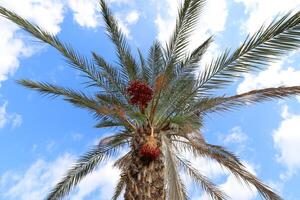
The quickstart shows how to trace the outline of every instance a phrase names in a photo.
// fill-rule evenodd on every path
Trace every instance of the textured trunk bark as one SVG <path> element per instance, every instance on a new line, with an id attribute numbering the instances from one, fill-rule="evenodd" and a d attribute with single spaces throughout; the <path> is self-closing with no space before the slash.
<path id="1" fill-rule="evenodd" d="M 165 200 L 166 197 L 164 183 L 164 166 L 163 157 L 161 153 L 160 157 L 153 161 L 149 161 L 145 160 L 140 156 L 139 149 L 146 141 L 149 136 L 149 131 L 145 131 L 141 130 L 133 140 L 132 145 L 132 151 L 133 151 L 131 159 L 131 163 L 129 163 L 127 177 L 127 182 L 124 197 L 125 200 Z M 161 147 L 161 140 L 155 133 L 154 136 L 157 140 L 158 147 Z"/>

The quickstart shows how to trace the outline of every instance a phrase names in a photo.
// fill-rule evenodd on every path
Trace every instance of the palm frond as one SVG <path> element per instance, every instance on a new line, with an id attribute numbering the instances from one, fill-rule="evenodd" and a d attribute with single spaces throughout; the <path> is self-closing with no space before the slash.
<path id="1" fill-rule="evenodd" d="M 253 36 L 248 36 L 239 48 L 232 53 L 228 50 L 227 50 L 215 59 L 200 73 L 197 84 L 190 94 L 180 101 L 179 105 L 185 104 L 191 97 L 196 94 L 201 95 L 205 94 L 205 96 L 213 89 L 217 89 L 232 82 L 235 78 L 239 77 L 244 73 L 251 72 L 257 70 L 262 69 L 271 62 L 278 60 L 282 56 L 300 47 L 300 11 L 293 15 L 288 14 L 277 21 L 274 20 L 266 29 L 263 25 Z"/>
<path id="2" fill-rule="evenodd" d="M 177 164 L 174 152 L 173 152 L 171 144 L 169 140 L 166 136 L 163 135 L 162 138 L 164 155 L 165 159 L 165 175 L 167 183 L 167 187 L 168 199 L 185 200 L 189 199 L 188 198 L 185 187 L 182 182 L 179 176 L 177 168 Z"/>
<path id="3" fill-rule="evenodd" d="M 214 150 L 213 151 L 204 144 L 197 143 L 191 140 L 189 140 L 191 146 L 190 146 L 194 153 L 205 157 L 210 158 L 216 161 L 227 169 L 239 179 L 244 181 L 245 183 L 253 185 L 258 191 L 260 195 L 264 198 L 268 200 L 282 200 L 282 198 L 278 195 L 270 188 L 259 180 L 259 179 L 249 172 L 248 172 L 244 166 L 239 163 L 241 162 L 236 162 L 236 157 L 231 157 L 231 154 L 229 153 L 224 154 L 223 152 L 219 152 Z"/>
<path id="4" fill-rule="evenodd" d="M 188 46 L 189 42 L 189 37 L 194 30 L 196 26 L 198 21 L 198 17 L 201 12 L 201 10 L 205 3 L 205 0 L 185 0 L 179 9 L 178 14 L 178 16 L 176 20 L 176 24 L 175 29 L 172 35 L 168 45 L 167 48 L 167 56 L 168 64 L 167 68 L 172 68 L 170 67 L 177 63 L 176 62 L 180 61 L 185 53 L 186 47 Z"/>
<path id="5" fill-rule="evenodd" d="M 234 96 L 226 97 L 209 98 L 204 101 L 203 100 L 203 99 L 199 101 L 198 108 L 192 108 L 192 109 L 195 114 L 195 110 L 198 115 L 209 112 L 214 112 L 225 111 L 235 109 L 239 107 L 251 104 L 259 103 L 264 101 L 276 99 L 281 99 L 299 94 L 300 94 L 300 86 L 292 86 L 290 87 L 285 87 L 269 88 L 257 90 L 254 90 Z"/>
<path id="6" fill-rule="evenodd" d="M 151 74 L 148 64 L 147 66 L 147 62 L 142 53 L 140 49 L 137 49 L 139 57 L 139 61 L 141 72 L 141 74 L 139 76 L 142 80 L 148 83 L 149 83 L 151 75 Z"/>
<path id="7" fill-rule="evenodd" d="M 115 140 L 110 140 L 107 144 L 103 145 L 98 145 L 93 148 L 89 151 L 77 161 L 75 165 L 69 170 L 65 176 L 55 187 L 49 194 L 46 199 L 49 200 L 57 200 L 61 199 L 70 192 L 72 188 L 76 186 L 80 180 L 93 171 L 103 160 L 116 154 L 116 150 L 121 147 L 128 143 L 125 141 L 120 139 L 118 136 Z M 126 137 L 123 138 L 126 139 Z"/>
<path id="8" fill-rule="evenodd" d="M 180 69 L 185 69 L 186 72 L 186 68 L 190 69 L 187 71 L 191 72 L 189 71 L 195 72 L 193 71 L 199 67 L 199 62 L 200 62 L 202 57 L 205 53 L 207 50 L 209 46 L 213 41 L 213 37 L 209 37 L 208 39 L 204 41 L 204 42 L 191 52 L 191 54 L 185 58 L 179 66 L 180 66 Z"/>
<path id="9" fill-rule="evenodd" d="M 113 200 L 117 200 L 119 196 L 120 196 L 126 185 L 126 173 L 123 172 L 120 177 L 118 182 L 115 188 L 114 193 L 112 199 Z"/>
<path id="10" fill-rule="evenodd" d="M 118 25 L 117 20 L 113 17 L 112 13 L 108 7 L 107 6 L 105 0 L 100 0 L 100 6 L 102 11 L 102 15 L 105 23 L 107 32 L 110 39 L 112 40 L 116 47 L 121 66 L 122 72 L 127 76 L 129 80 L 133 80 L 137 78 L 139 71 L 138 66 L 136 62 L 131 54 L 129 46 L 127 43 L 125 36 L 121 31 L 121 30 Z"/>
<path id="11" fill-rule="evenodd" d="M 165 61 L 160 43 L 156 41 L 157 42 L 154 42 L 149 51 L 149 53 L 147 63 L 148 68 L 145 68 L 146 72 L 143 72 L 149 74 L 149 79 L 153 81 L 154 81 L 157 76 L 164 70 L 165 65 Z M 154 84 L 153 82 L 152 84 Z"/>
<path id="12" fill-rule="evenodd" d="M 127 110 L 133 110 L 135 109 L 131 107 L 133 106 L 128 105 L 127 100 L 122 97 L 124 96 L 120 96 L 116 94 L 103 94 L 101 93 L 96 95 L 96 98 L 101 104 L 113 107 L 117 107 L 121 109 L 125 112 Z"/>
<path id="13" fill-rule="evenodd" d="M 119 127 L 124 126 L 124 123 L 115 121 L 108 119 L 103 119 L 94 126 L 97 128 L 106 128 Z"/>
<path id="14" fill-rule="evenodd" d="M 228 150 L 224 147 L 216 145 L 212 145 L 212 144 L 205 143 L 207 150 L 208 150 L 213 153 L 211 154 L 219 155 L 223 157 L 225 157 L 229 160 L 237 164 L 238 165 L 243 167 L 244 166 L 239 157 L 237 156 L 233 153 Z"/>
<path id="15" fill-rule="evenodd" d="M 94 65 L 88 59 L 81 55 L 72 48 L 69 44 L 65 44 L 60 41 L 59 38 L 43 30 L 43 29 L 36 25 L 31 24 L 30 22 L 16 14 L 8 10 L 1 6 L 0 7 L 0 15 L 15 23 L 16 24 L 36 38 L 50 45 L 59 51 L 66 59 L 69 64 L 80 71 L 84 72 L 85 76 L 91 80 L 95 85 L 102 87 L 102 82 L 98 79 L 101 78 L 101 74 L 98 73 Z"/>
<path id="16" fill-rule="evenodd" d="M 212 200 L 225 200 L 227 199 L 227 195 L 222 192 L 219 188 L 206 177 L 204 176 L 198 171 L 193 167 L 189 161 L 182 158 L 178 156 L 176 156 L 176 157 L 180 164 L 180 166 L 182 166 L 184 170 L 195 182 L 195 183 L 199 184 L 206 193 L 209 194 Z"/>
<path id="17" fill-rule="evenodd" d="M 186 99 L 187 95 L 190 95 L 191 92 L 194 88 L 194 81 L 193 77 L 181 76 L 182 77 L 178 77 L 172 81 L 170 83 L 164 90 L 159 103 L 156 116 L 160 122 L 162 126 L 169 121 L 172 117 L 176 117 L 181 114 L 187 109 L 188 105 L 190 105 L 190 101 L 193 101 L 194 96 L 190 96 L 189 99 Z M 193 114 L 189 115 L 186 116 L 191 118 Z M 182 104 L 182 101 L 185 101 L 185 104 Z"/>
<path id="18" fill-rule="evenodd" d="M 242 73 L 251 72 L 257 70 L 262 69 L 271 62 L 278 60 L 282 56 L 300 47 L 300 11 L 292 15 L 289 13 L 277 21 L 274 20 L 268 27 L 263 26 L 252 36 L 248 36 L 247 38 L 238 49 L 231 53 L 227 50 L 209 64 L 200 75 L 197 90 L 199 93 L 209 90 L 219 88 L 231 82 L 236 78 L 241 76 Z"/>
<path id="19" fill-rule="evenodd" d="M 96 62 L 97 66 L 101 68 L 102 74 L 106 79 L 108 83 L 106 90 L 109 91 L 110 91 L 111 94 L 121 94 L 125 99 L 126 95 L 125 92 L 126 88 L 126 84 L 121 75 L 115 66 L 113 66 L 106 61 L 105 60 L 104 58 L 97 54 L 93 52 L 92 54 L 95 62 Z"/>
<path id="20" fill-rule="evenodd" d="M 122 132 L 121 132 L 117 134 L 111 135 L 113 136 L 108 136 L 104 138 L 102 138 L 99 142 L 98 146 L 101 147 L 101 146 L 105 146 L 113 144 L 115 144 L 123 142 L 129 144 L 131 140 L 132 136 L 132 134 L 128 131 L 124 131 Z"/>
<path id="21" fill-rule="evenodd" d="M 123 170 L 127 168 L 127 167 L 130 163 L 131 162 L 130 160 L 132 155 L 132 151 L 127 152 L 124 156 L 123 156 L 117 160 L 114 164 L 114 167 L 118 167 L 119 169 L 123 169 Z"/>
<path id="22" fill-rule="evenodd" d="M 220 158 L 225 158 L 235 163 L 240 166 L 244 167 L 239 157 L 235 155 L 224 147 L 216 145 L 214 145 L 206 143 L 203 137 L 200 133 L 193 132 L 189 133 L 177 132 L 179 133 L 173 133 L 173 137 L 174 135 L 176 137 L 171 140 L 177 143 L 175 143 L 176 147 L 178 148 L 183 147 L 183 150 L 191 152 L 195 157 L 200 156 L 204 156 L 209 157 L 209 154 L 212 154 Z M 177 145 L 176 144 L 180 144 L 179 146 Z"/>
<path id="23" fill-rule="evenodd" d="M 36 82 L 28 80 L 19 80 L 18 83 L 28 88 L 33 89 L 43 94 L 52 96 L 53 97 L 59 96 L 63 96 L 65 100 L 77 106 L 84 108 L 86 108 L 96 113 L 98 106 L 99 108 L 99 104 L 96 100 L 81 92 L 77 92 L 71 89 L 65 88 L 51 84 L 42 82 Z"/>

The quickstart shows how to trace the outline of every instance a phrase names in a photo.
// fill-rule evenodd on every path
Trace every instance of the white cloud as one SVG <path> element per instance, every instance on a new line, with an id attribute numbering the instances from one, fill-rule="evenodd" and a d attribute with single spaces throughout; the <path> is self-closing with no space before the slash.
<path id="1" fill-rule="evenodd" d="M 62 23 L 63 19 L 63 2 L 59 0 L 46 0 L 48 1 L 40 0 L 24 0 L 20 1 L 2 0 L 0 4 L 6 8 L 15 12 L 21 16 L 37 24 L 44 29 L 54 34 L 57 34 L 60 30 L 60 24 Z"/>
<path id="2" fill-rule="evenodd" d="M 83 134 L 79 133 L 72 133 L 71 136 L 74 141 L 79 141 L 85 136 Z"/>
<path id="3" fill-rule="evenodd" d="M 106 1 L 110 4 L 119 4 L 117 5 L 128 4 L 132 3 L 136 0 L 108 0 Z"/>
<path id="4" fill-rule="evenodd" d="M 108 162 L 103 165 L 102 165 L 94 172 L 90 174 L 83 179 L 78 186 L 78 190 L 71 197 L 72 200 L 82 200 L 93 192 L 98 191 L 98 199 L 110 199 L 113 195 L 114 188 L 119 178 L 120 173 L 118 169 L 113 167 L 113 160 L 109 160 Z"/>
<path id="5" fill-rule="evenodd" d="M 8 120 L 6 109 L 7 103 L 6 101 L 0 108 L 0 128 L 3 128 L 6 124 Z"/>
<path id="6" fill-rule="evenodd" d="M 23 119 L 21 115 L 19 114 L 13 114 L 11 119 L 12 127 L 13 129 L 18 127 L 22 125 L 23 121 Z"/>
<path id="7" fill-rule="evenodd" d="M 293 114 L 288 111 L 288 107 L 284 104 L 282 112 L 282 117 L 283 119 L 280 124 L 278 128 L 274 131 L 273 138 L 274 143 L 279 152 L 277 156 L 278 161 L 282 164 L 288 168 L 288 171 L 282 174 L 281 175 L 281 179 L 284 180 L 289 179 L 296 171 L 300 169 L 300 158 L 298 153 L 300 150 L 300 135 L 298 129 L 300 121 L 300 115 Z"/>
<path id="8" fill-rule="evenodd" d="M 283 65 L 284 61 L 280 61 L 282 62 L 275 63 L 271 65 L 265 70 L 257 74 L 245 74 L 244 79 L 237 89 L 237 93 L 241 93 L 246 92 L 250 90 L 256 89 L 260 89 L 268 87 L 289 86 L 291 86 L 300 85 L 300 70 L 296 70 L 295 68 L 291 67 L 284 68 Z"/>
<path id="9" fill-rule="evenodd" d="M 224 30 L 228 14 L 228 10 L 226 0 L 211 0 L 207 2 L 201 15 L 200 18 L 199 30 L 213 34 L 221 32 Z"/>
<path id="10" fill-rule="evenodd" d="M 160 42 L 162 42 L 162 44 L 168 40 L 170 36 L 170 30 L 174 30 L 173 29 L 175 25 L 174 21 L 163 19 L 161 15 L 159 14 L 158 14 L 155 20 L 155 24 L 156 24 L 158 30 L 158 34 L 157 37 Z"/>
<path id="11" fill-rule="evenodd" d="M 126 17 L 126 22 L 129 24 L 134 24 L 139 20 L 140 14 L 137 10 L 133 10 L 129 12 Z"/>
<path id="12" fill-rule="evenodd" d="M 17 172 L 9 171 L 2 175 L 0 179 L 1 186 L 0 189 L 1 193 L 0 197 L 7 199 L 29 200 L 28 199 L 34 200 L 38 200 L 45 196 L 49 190 L 62 176 L 65 172 L 72 164 L 74 159 L 70 154 L 64 154 L 52 162 L 48 162 L 41 159 L 32 164 L 25 172 Z M 7 177 L 14 177 L 12 179 Z"/>
<path id="13" fill-rule="evenodd" d="M 243 23 L 242 28 L 243 29 L 248 32 L 253 33 L 258 30 L 259 27 L 266 22 L 270 22 L 275 17 L 279 14 L 285 14 L 289 11 L 294 10 L 300 8 L 300 4 L 299 0 L 287 0 L 283 1 L 265 0 L 235 0 L 235 2 L 242 3 L 243 3 L 246 9 L 245 8 L 245 13 L 249 14 L 249 16 L 245 23 Z"/>
<path id="14" fill-rule="evenodd" d="M 99 25 L 100 19 L 99 21 L 100 16 L 99 9 L 99 1 L 95 0 L 86 1 L 84 0 L 69 0 L 68 3 L 69 6 L 74 13 L 73 12 L 74 18 L 74 19 L 80 26 L 90 28 L 95 28 Z"/>
<path id="15" fill-rule="evenodd" d="M 99 1 L 95 0 L 88 1 L 82 0 L 68 0 L 68 4 L 70 8 L 73 12 L 74 19 L 80 26 L 90 28 L 96 28 L 101 25 L 102 21 L 100 10 Z M 126 15 L 118 13 L 115 14 L 115 16 L 118 21 L 119 26 L 121 30 L 127 38 L 131 38 L 129 27 L 131 25 L 135 24 L 139 19 L 140 13 L 136 10 L 130 10 Z M 122 1 L 118 0 L 112 1 L 108 1 L 108 3 L 113 4 L 123 4 L 128 2 L 126 1 Z"/>
<path id="16" fill-rule="evenodd" d="M 73 11 L 74 19 L 81 27 L 95 28 L 99 26 L 101 22 L 99 8 L 99 1 L 95 0 L 86 1 L 82 0 L 69 0 L 65 1 L 59 0 L 25 0 L 19 1 L 1 0 L 0 5 L 14 12 L 28 20 L 38 25 L 49 32 L 55 35 L 59 33 L 61 29 L 60 26 L 64 18 L 64 13 L 67 8 L 69 8 Z M 37 52 L 38 48 L 32 44 L 28 44 L 27 40 L 24 39 L 24 35 L 18 32 L 19 28 L 4 18 L 0 17 L 0 30 L 1 28 L 0 36 L 1 40 L 0 41 L 0 84 L 8 78 L 8 76 L 13 75 L 20 65 L 19 60 L 24 57 L 28 57 Z M 125 16 L 124 21 L 120 20 L 120 27 L 124 32 L 127 37 L 130 37 L 130 32 L 128 26 L 129 25 L 136 23 L 139 18 L 139 12 L 132 10 Z M 108 3 L 122 5 L 133 1 L 126 0 L 110 0 Z"/>
<path id="17" fill-rule="evenodd" d="M 48 141 L 45 148 L 47 151 L 48 152 L 50 153 L 54 151 L 56 146 L 56 142 L 53 140 L 49 141 Z"/>
<path id="18" fill-rule="evenodd" d="M 6 100 L 0 107 L 0 129 L 7 125 L 7 124 L 11 124 L 11 126 L 13 129 L 19 127 L 22 123 L 22 116 L 18 114 L 14 113 L 13 114 L 9 113 L 7 113 L 7 107 L 8 103 Z"/>
<path id="19" fill-rule="evenodd" d="M 0 176 L 0 197 L 10 200 L 39 200 L 45 197 L 45 196 L 49 191 L 62 177 L 72 165 L 75 157 L 67 153 L 58 157 L 54 161 L 50 162 L 40 159 L 35 162 L 24 172 L 19 172 L 9 171 Z M 82 180 L 70 195 L 70 200 L 82 200 L 90 197 L 93 192 L 97 193 L 97 197 L 101 199 L 108 199 L 112 197 L 114 186 L 115 186 L 120 174 L 118 169 L 112 167 L 115 160 L 109 159 L 106 163 L 100 165 L 98 169 L 91 173 Z"/>
<path id="20" fill-rule="evenodd" d="M 200 157 L 194 157 L 191 153 L 187 153 L 185 157 L 186 158 L 191 162 L 192 166 L 199 170 L 200 173 L 205 175 L 206 176 L 211 179 L 214 179 L 224 175 L 224 168 L 221 167 L 217 162 L 210 160 L 206 158 Z M 187 187 L 190 188 L 192 187 Z"/>
<path id="21" fill-rule="evenodd" d="M 101 25 L 101 22 L 102 18 L 101 18 L 99 2 L 98 0 L 92 0 L 88 1 L 82 0 L 68 0 L 68 3 L 67 1 L 69 7 L 73 12 L 74 19 L 80 26 L 90 28 L 96 28 Z M 129 31 L 127 26 L 133 24 L 134 24 L 138 21 L 140 13 L 136 10 L 132 10 L 125 16 L 124 20 L 120 20 L 121 18 L 118 19 L 120 24 L 120 28 L 124 31 L 126 36 L 129 36 Z M 123 4 L 128 3 L 127 0 L 109 0 L 111 1 L 106 1 L 110 4 L 119 4 L 119 5 Z"/>
<path id="22" fill-rule="evenodd" d="M 17 69 L 19 66 L 19 58 L 25 56 L 27 56 L 31 54 L 31 49 L 27 47 L 19 35 L 16 34 L 17 27 L 13 25 L 7 21 L 1 18 L 0 19 L 0 39 L 1 37 L 0 44 L 0 77 L 0 85 L 1 87 L 1 82 L 6 80 L 8 75 L 12 75 Z"/>
<path id="23" fill-rule="evenodd" d="M 175 0 L 177 1 L 171 0 L 164 0 L 162 1 L 157 1 L 157 11 L 156 19 L 154 20 L 155 26 L 156 24 L 158 34 L 157 35 L 157 39 L 163 44 L 168 41 L 170 36 L 171 36 L 172 31 L 170 30 L 174 30 L 177 13 L 177 12 L 179 5 L 184 1 L 182 0 Z"/>
<path id="24" fill-rule="evenodd" d="M 232 128 L 229 133 L 225 136 L 221 138 L 224 143 L 227 144 L 236 143 L 240 144 L 245 142 L 248 138 L 248 136 L 242 131 L 241 127 L 237 126 L 237 127 Z"/>
<path id="25" fill-rule="evenodd" d="M 129 28 L 131 26 L 137 23 L 140 17 L 140 13 L 136 10 L 132 10 L 126 13 L 120 13 L 120 12 L 115 14 L 116 19 L 120 28 L 123 33 L 128 39 L 132 39 L 131 32 Z"/>
<path id="26" fill-rule="evenodd" d="M 19 28 L 7 20 L 0 16 L 0 39 L 0 67 L 0 83 L 4 81 L 18 69 L 19 65 L 19 59 L 23 57 L 27 57 L 32 55 L 36 50 L 36 46 L 31 45 L 27 44 L 24 40 L 24 36 L 18 32 Z M 6 8 L 15 12 L 21 16 L 37 24 L 41 27 L 50 32 L 56 35 L 60 30 L 60 25 L 63 20 L 63 3 L 58 0 L 49 0 L 45 1 L 41 0 L 25 0 L 21 1 L 1 0 L 0 5 Z"/>

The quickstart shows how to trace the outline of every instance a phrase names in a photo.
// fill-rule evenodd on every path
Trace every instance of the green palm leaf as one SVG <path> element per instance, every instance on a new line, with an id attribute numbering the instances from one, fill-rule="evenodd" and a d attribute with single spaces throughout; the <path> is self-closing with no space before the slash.
<path id="1" fill-rule="evenodd" d="M 113 16 L 110 10 L 107 6 L 104 0 L 100 0 L 100 6 L 102 11 L 102 15 L 106 26 L 106 28 L 108 35 L 114 44 L 115 44 L 120 62 L 121 66 L 122 72 L 127 76 L 128 80 L 133 80 L 137 78 L 139 72 L 138 71 L 138 66 L 136 62 L 131 54 L 129 46 L 126 41 L 125 36 L 121 31 L 118 25 L 116 20 Z"/>
<path id="2" fill-rule="evenodd" d="M 126 91 L 126 84 L 124 81 L 124 77 L 121 76 L 121 75 L 115 66 L 113 66 L 106 61 L 105 60 L 104 58 L 97 54 L 93 52 L 93 56 L 94 60 L 99 68 L 101 69 L 101 73 L 105 79 L 108 83 L 105 89 L 111 94 L 117 94 L 122 95 L 123 98 L 127 97 L 126 96 L 125 89 Z"/>
<path id="3" fill-rule="evenodd" d="M 216 161 L 227 169 L 238 178 L 248 184 L 250 183 L 251 184 L 257 189 L 261 196 L 268 200 L 282 200 L 282 198 L 275 193 L 271 189 L 252 174 L 245 169 L 245 167 L 238 162 L 236 162 L 236 157 L 231 157 L 230 154 L 223 154 L 223 152 L 213 151 L 208 147 L 204 144 L 200 144 L 195 142 L 191 140 L 189 140 L 191 146 L 194 150 L 194 153 L 205 157 L 210 158 Z"/>
<path id="4" fill-rule="evenodd" d="M 150 76 L 151 78 L 150 71 L 150 70 L 147 64 L 147 62 L 142 53 L 140 49 L 138 47 L 137 52 L 138 50 L 139 60 L 140 61 L 139 64 L 140 64 L 141 74 L 138 76 L 141 77 L 143 81 L 148 82 L 150 81 Z"/>
<path id="5" fill-rule="evenodd" d="M 94 98 L 90 97 L 82 92 L 77 92 L 71 89 L 65 88 L 51 84 L 47 83 L 30 81 L 31 80 L 19 80 L 18 83 L 28 88 L 33 89 L 43 94 L 52 96 L 53 97 L 59 96 L 63 96 L 65 100 L 77 106 L 84 108 L 86 108 L 96 113 L 99 106 L 99 104 Z"/>
<path id="6" fill-rule="evenodd" d="M 125 126 L 125 124 L 121 122 L 117 122 L 112 120 L 107 119 L 103 119 L 94 126 L 97 128 L 105 128 L 120 127 Z"/>
<path id="7" fill-rule="evenodd" d="M 201 12 L 201 10 L 205 3 L 205 0 L 185 0 L 179 10 L 177 19 L 176 20 L 175 30 L 171 37 L 170 41 L 167 47 L 167 59 L 168 61 L 167 66 L 171 69 L 174 64 L 176 64 L 177 61 L 181 60 L 185 53 L 187 47 L 189 43 L 189 37 L 193 31 L 194 31 L 198 21 L 198 17 Z M 168 71 L 168 73 L 170 72 L 172 71 Z"/>
<path id="8" fill-rule="evenodd" d="M 229 97 L 223 97 L 211 98 L 203 99 L 198 102 L 196 107 L 192 108 L 193 112 L 199 115 L 210 112 L 218 112 L 230 110 L 238 108 L 247 105 L 251 105 L 257 103 L 262 103 L 260 102 L 276 99 L 281 99 L 295 95 L 300 94 L 300 86 L 293 86 L 289 87 L 285 87 L 269 88 L 257 90 L 253 90 L 248 92 L 233 96 Z"/>
<path id="9" fill-rule="evenodd" d="M 232 53 L 227 50 L 209 64 L 200 75 L 197 90 L 199 92 L 204 92 L 208 90 L 219 88 L 233 81 L 236 77 L 240 77 L 241 73 L 250 72 L 260 69 L 262 69 L 271 62 L 278 60 L 282 56 L 290 52 L 299 48 L 300 44 L 300 12 L 293 14 L 288 14 L 277 21 L 273 21 L 266 29 L 263 25 L 253 36 L 248 36 L 239 48 Z"/>
<path id="10" fill-rule="evenodd" d="M 148 59 L 147 61 L 148 65 L 146 66 L 149 66 L 145 68 L 143 73 L 148 74 L 149 78 L 148 78 L 151 84 L 154 85 L 154 81 L 157 76 L 163 71 L 166 63 L 165 59 L 163 55 L 162 48 L 159 42 L 154 42 L 149 51 Z"/>
<path id="11" fill-rule="evenodd" d="M 226 200 L 227 198 L 227 197 L 218 187 L 208 180 L 208 178 L 204 176 L 200 173 L 193 167 L 192 166 L 190 162 L 178 156 L 176 156 L 176 157 L 180 164 L 183 168 L 193 180 L 203 188 L 203 190 L 207 192 L 210 196 L 212 200 Z"/>
<path id="12" fill-rule="evenodd" d="M 214 38 L 210 37 L 208 39 L 204 41 L 204 42 L 191 52 L 191 54 L 185 58 L 179 66 L 180 66 L 180 69 L 186 69 L 184 70 L 179 70 L 185 72 L 187 72 L 186 71 L 194 73 L 197 68 L 198 70 L 200 62 L 202 57 L 205 53 L 207 50 L 209 46 L 213 41 L 213 39 Z M 177 71 L 179 71 L 178 69 Z"/>
<path id="13" fill-rule="evenodd" d="M 117 200 L 119 196 L 120 196 L 126 185 L 126 174 L 124 173 L 122 173 L 120 178 L 115 188 L 114 194 L 112 198 L 112 200 Z"/>

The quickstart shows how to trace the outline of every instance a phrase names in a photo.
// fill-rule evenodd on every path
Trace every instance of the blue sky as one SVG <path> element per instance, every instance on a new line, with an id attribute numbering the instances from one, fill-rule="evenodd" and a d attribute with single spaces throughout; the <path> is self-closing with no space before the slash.
<path id="1" fill-rule="evenodd" d="M 83 88 L 80 84 L 83 80 L 79 73 L 66 64 L 62 58 L 55 50 L 36 41 L 7 21 L 0 18 L 0 164 L 0 200 L 41 200 L 47 192 L 60 178 L 78 156 L 82 154 L 103 136 L 112 134 L 113 130 L 97 130 L 93 128 L 95 121 L 89 113 L 69 105 L 61 99 L 46 98 L 15 83 L 15 80 L 22 78 L 45 81 L 75 88 Z M 300 200 L 300 192 L 298 188 L 300 184 L 300 136 L 298 125 L 300 121 L 300 97 L 287 100 L 275 101 L 246 107 L 236 112 L 213 115 L 206 118 L 206 125 L 203 131 L 207 140 L 211 143 L 223 145 L 238 154 L 251 171 L 277 190 L 288 200 Z M 96 51 L 111 61 L 115 61 L 114 49 L 104 32 L 96 0 L 21 0 L 1 0 L 0 4 L 14 11 L 68 42 L 85 55 L 90 56 L 90 50 Z M 213 33 L 216 39 L 202 63 L 208 62 L 214 55 L 228 47 L 236 47 L 245 37 L 248 32 L 253 33 L 263 23 L 269 21 L 279 14 L 292 9 L 300 10 L 300 0 L 275 1 L 271 0 L 209 0 L 192 40 L 191 49 Z M 175 0 L 150 0 L 146 1 L 130 0 L 109 0 L 109 4 L 115 13 L 126 36 L 133 47 L 139 47 L 145 54 L 153 40 L 166 41 L 172 29 L 178 5 Z M 231 87 L 218 93 L 234 94 L 244 92 L 252 89 L 278 86 L 300 85 L 300 52 L 294 52 L 282 60 L 267 67 L 265 71 L 245 76 Z M 118 170 L 111 167 L 112 159 L 102 165 L 82 182 L 67 199 L 76 200 L 110 199 L 113 186 L 118 178 Z M 249 200 L 260 199 L 253 188 L 244 188 L 229 174 L 213 162 L 199 158 L 193 160 L 193 164 L 218 183 L 223 190 L 235 200 Z M 208 200 L 207 196 L 193 187 L 188 178 L 184 177 L 193 200 Z"/>

